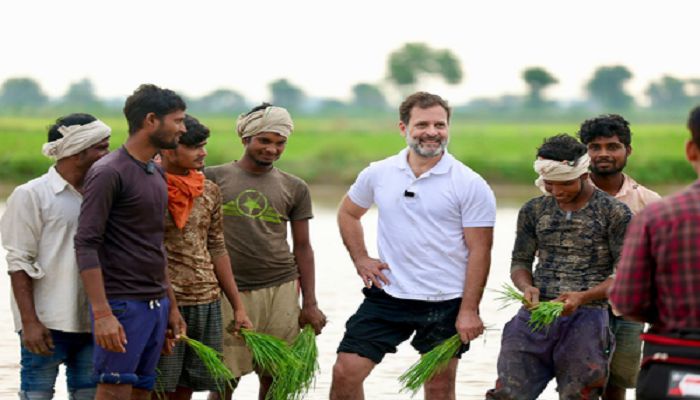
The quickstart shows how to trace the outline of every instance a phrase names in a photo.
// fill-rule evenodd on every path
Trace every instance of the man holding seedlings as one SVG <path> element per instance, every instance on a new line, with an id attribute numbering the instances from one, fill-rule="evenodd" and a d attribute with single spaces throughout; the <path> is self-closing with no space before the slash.
<path id="1" fill-rule="evenodd" d="M 627 205 L 633 214 L 639 213 L 648 204 L 661 198 L 658 194 L 640 185 L 629 176 L 623 173 L 628 158 L 632 151 L 629 124 L 621 115 L 609 114 L 590 119 L 583 122 L 578 133 L 581 142 L 587 146 L 590 159 L 590 178 L 594 185 Z M 609 379 L 603 396 L 604 400 L 624 400 L 626 389 L 635 387 L 641 356 L 641 334 L 643 330 L 643 323 L 626 320 L 611 313 L 610 325 L 615 337 L 615 348 L 611 361 Z"/>
<path id="2" fill-rule="evenodd" d="M 681 388 L 685 386 L 686 394 L 697 394 L 700 387 L 697 380 L 700 339 L 700 286 L 698 282 L 698 269 L 700 258 L 700 181 L 696 182 L 684 191 L 651 204 L 635 216 L 628 230 L 619 266 L 610 296 L 614 308 L 627 318 L 650 324 L 649 333 L 666 336 L 672 346 L 662 346 L 645 338 L 644 359 L 650 362 L 642 367 L 637 388 L 637 399 L 659 399 L 683 397 Z M 686 156 L 695 171 L 700 175 L 700 106 L 691 111 L 687 125 L 692 137 L 686 143 Z M 693 341 L 681 342 L 684 337 Z M 653 357 L 657 353 L 664 355 L 660 357 Z"/>
<path id="3" fill-rule="evenodd" d="M 223 352 L 222 320 L 219 296 L 222 288 L 226 297 L 235 310 L 235 329 L 252 327 L 239 296 L 224 241 L 221 193 L 217 185 L 206 179 L 201 172 L 207 152 L 205 148 L 210 133 L 209 129 L 192 116 L 185 115 L 186 132 L 180 137 L 177 148 L 160 150 L 162 163 L 168 187 L 168 212 L 165 218 L 165 244 L 168 260 L 168 275 L 181 313 L 188 327 L 188 336 L 218 351 Z M 214 381 L 204 364 L 184 342 L 178 342 L 173 349 L 173 354 L 161 356 L 158 366 L 157 391 L 166 393 L 169 399 L 190 399 L 193 391 L 215 391 L 224 389 L 225 383 Z"/>
<path id="4" fill-rule="evenodd" d="M 621 249 L 626 227 L 631 217 L 628 207 L 593 186 L 588 177 L 589 158 L 586 147 L 573 137 L 562 134 L 546 139 L 538 150 L 534 167 L 539 176 L 535 183 L 545 194 L 526 203 L 519 211 L 516 239 L 512 255 L 511 278 L 516 287 L 522 291 L 526 304 L 504 328 L 500 353 L 497 364 L 498 376 L 495 388 L 486 392 L 487 399 L 536 399 L 552 378 L 556 378 L 560 398 L 598 399 L 602 394 L 608 374 L 608 364 L 613 344 L 609 329 L 607 294 Z M 551 325 L 537 330 L 530 327 L 531 311 L 542 300 L 563 302 L 563 313 Z M 534 272 L 532 265 L 536 255 L 538 259 Z"/>
<path id="5" fill-rule="evenodd" d="M 184 131 L 185 103 L 175 92 L 152 85 L 142 85 L 126 100 L 124 111 L 129 127 L 129 136 L 124 145 L 93 165 L 85 179 L 85 192 L 75 242 L 77 261 L 90 304 L 95 343 L 94 358 L 95 377 L 98 383 L 96 399 L 148 399 L 155 382 L 155 370 L 165 339 L 165 331 L 168 326 L 174 334 L 184 333 L 185 328 L 167 279 L 163 229 L 167 203 L 167 186 L 162 172 L 152 159 L 159 150 L 177 147 L 179 137 Z"/>
<path id="6" fill-rule="evenodd" d="M 245 149 L 241 159 L 228 164 L 207 168 L 204 175 L 220 186 L 223 199 L 224 235 L 242 302 L 256 330 L 292 342 L 304 325 L 311 324 L 318 335 L 326 323 L 326 317 L 318 307 L 315 292 L 314 256 L 309 237 L 309 220 L 312 216 L 311 200 L 307 184 L 303 180 L 273 167 L 284 151 L 294 123 L 286 109 L 264 103 L 238 118 L 237 131 Z M 241 337 L 225 336 L 224 341 L 224 360 L 235 376 L 239 377 L 254 370 L 251 354 Z M 224 326 L 228 329 L 236 317 L 228 301 L 222 303 Z M 273 379 L 259 370 L 260 398 L 265 398 Z M 291 228 L 293 248 L 290 252 L 287 239 L 288 222 Z M 303 298 L 301 309 L 298 304 L 300 290 Z M 230 390 L 225 397 L 232 396 Z"/>
<path id="7" fill-rule="evenodd" d="M 53 399 L 55 381 L 60 364 L 65 364 L 68 390 L 71 399 L 80 400 L 94 399 L 95 383 L 92 377 L 92 361 L 93 345 L 85 293 L 80 280 L 73 244 L 77 227 L 85 175 L 92 164 L 108 153 L 111 129 L 90 114 L 71 114 L 60 118 L 48 130 L 48 142 L 43 147 L 43 154 L 57 161 L 46 174 L 16 188 L 8 199 L 6 209 L 0 222 L 3 246 L 7 251 L 6 258 L 12 286 L 12 309 L 15 326 L 21 337 L 20 399 Z"/>
<path id="8" fill-rule="evenodd" d="M 361 172 L 340 205 L 338 219 L 341 235 L 364 286 L 365 299 L 356 313 L 348 320 L 334 368 L 330 397 L 335 400 L 364 398 L 363 382 L 377 364 L 381 362 L 386 353 L 396 352 L 396 347 L 415 333 L 412 344 L 422 355 L 457 333 L 465 344 L 483 333 L 484 327 L 478 309 L 490 266 L 490 255 L 496 210 L 494 194 L 482 178 L 447 152 L 450 110 L 446 101 L 434 94 L 419 92 L 407 97 L 400 107 L 399 128 L 408 145 L 399 154 L 374 163 Z M 464 345 L 450 362 L 446 369 L 427 381 L 424 388 L 426 399 L 454 399 L 456 371 L 459 357 L 469 347 Z M 373 203 L 379 208 L 378 235 L 379 258 L 370 258 L 365 245 L 361 219 Z"/>

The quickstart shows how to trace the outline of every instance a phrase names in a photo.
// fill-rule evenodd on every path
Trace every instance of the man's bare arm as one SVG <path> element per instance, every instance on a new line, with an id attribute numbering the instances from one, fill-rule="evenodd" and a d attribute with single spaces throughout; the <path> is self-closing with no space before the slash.
<path id="1" fill-rule="evenodd" d="M 358 274 L 367 288 L 373 285 L 380 288 L 385 284 L 389 284 L 388 278 L 383 274 L 382 270 L 389 269 L 388 265 L 380 260 L 369 257 L 364 240 L 364 234 L 361 219 L 368 209 L 359 206 L 350 200 L 347 194 L 343 199 L 339 209 L 337 218 L 341 236 L 344 244 L 356 268 Z"/>
<path id="2" fill-rule="evenodd" d="M 240 296 L 232 269 L 229 255 L 226 253 L 212 258 L 212 262 L 214 266 L 214 271 L 220 287 L 234 310 L 235 321 L 234 332 L 242 327 L 250 329 L 254 328 L 248 316 Z"/>
<path id="3" fill-rule="evenodd" d="M 471 341 L 483 333 L 484 328 L 483 323 L 478 313 L 479 306 L 490 270 L 491 254 L 493 239 L 493 227 L 478 227 L 476 228 L 463 228 L 465 242 L 469 251 L 463 297 L 456 323 L 457 330 L 463 342 Z"/>
<path id="4" fill-rule="evenodd" d="M 100 267 L 84 269 L 80 274 L 84 287 L 92 308 L 94 319 L 94 328 L 93 335 L 97 344 L 109 351 L 116 352 L 126 352 L 125 346 L 127 342 L 126 334 L 122 326 L 114 315 L 106 297 L 102 273 Z"/>
<path id="5" fill-rule="evenodd" d="M 309 236 L 309 219 L 291 221 L 291 227 L 293 242 L 293 252 L 297 265 L 299 269 L 302 294 L 302 308 L 299 320 L 301 326 L 311 324 L 314 328 L 316 334 L 320 334 L 323 328 L 326 324 L 326 318 L 322 311 L 319 309 L 315 292 L 315 266 L 314 255 Z"/>
<path id="6" fill-rule="evenodd" d="M 22 326 L 22 338 L 23 346 L 33 353 L 44 355 L 49 355 L 52 353 L 54 346 L 50 332 L 37 317 L 33 295 L 33 279 L 24 271 L 15 271 L 10 274 L 11 283 L 13 292 L 21 318 Z"/>

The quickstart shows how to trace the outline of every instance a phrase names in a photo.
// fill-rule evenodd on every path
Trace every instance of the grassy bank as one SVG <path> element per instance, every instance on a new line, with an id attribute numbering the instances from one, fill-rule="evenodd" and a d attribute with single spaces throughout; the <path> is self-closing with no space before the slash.
<path id="1" fill-rule="evenodd" d="M 404 145 L 403 139 L 399 136 L 395 121 L 383 119 L 359 119 L 304 118 L 295 120 L 297 126 L 279 166 L 313 184 L 324 185 L 346 185 L 352 182 L 358 172 L 370 162 L 398 152 Z M 476 122 L 456 119 L 452 122 L 450 152 L 494 184 L 530 185 L 535 177 L 532 166 L 535 150 L 544 137 L 563 132 L 574 133 L 579 123 L 522 123 Z M 633 125 L 633 155 L 630 159 L 627 171 L 640 181 L 648 185 L 683 184 L 696 178 L 684 158 L 684 143 L 688 134 L 682 125 L 658 124 Z M 0 180 L 11 184 L 25 181 L 46 171 L 52 162 L 41 155 L 41 145 L 46 141 L 46 128 L 52 121 L 42 118 L 20 117 L 0 117 Z M 235 133 L 235 118 L 201 118 L 213 130 L 208 147 L 208 165 L 215 165 L 235 159 L 242 153 L 242 147 Z M 104 121 L 113 128 L 112 148 L 116 148 L 125 140 L 126 122 L 121 118 L 108 118 Z"/>

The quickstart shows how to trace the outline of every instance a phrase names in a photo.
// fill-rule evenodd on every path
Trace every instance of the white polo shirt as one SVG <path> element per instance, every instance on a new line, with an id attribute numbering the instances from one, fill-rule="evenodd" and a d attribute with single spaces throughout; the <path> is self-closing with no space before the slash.
<path id="1" fill-rule="evenodd" d="M 373 163 L 362 171 L 348 193 L 350 200 L 362 208 L 369 208 L 376 203 L 378 210 L 378 247 L 380 259 L 388 264 L 390 269 L 386 274 L 391 283 L 384 286 L 384 290 L 393 297 L 429 301 L 442 301 L 462 297 L 466 276 L 468 250 L 464 238 L 463 227 L 493 227 L 495 222 L 496 204 L 494 195 L 487 183 L 476 173 L 446 152 L 438 163 L 430 170 L 416 178 L 407 162 L 408 148 L 404 148 L 398 155 Z"/>

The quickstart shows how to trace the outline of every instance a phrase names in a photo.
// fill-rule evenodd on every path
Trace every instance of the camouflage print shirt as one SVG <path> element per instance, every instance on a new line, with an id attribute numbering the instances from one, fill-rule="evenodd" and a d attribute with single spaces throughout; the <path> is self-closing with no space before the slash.
<path id="1" fill-rule="evenodd" d="M 222 198 L 218 186 L 209 180 L 204 180 L 204 193 L 195 199 L 194 205 L 184 228 L 179 230 L 168 211 L 165 220 L 165 243 L 168 259 L 168 276 L 176 297 L 178 305 L 189 305 L 206 304 L 219 299 L 220 290 L 211 258 L 226 254 L 226 250 L 223 232 L 223 218 L 221 210 Z"/>
<path id="2" fill-rule="evenodd" d="M 540 290 L 541 300 L 550 300 L 567 291 L 584 291 L 601 283 L 613 274 L 621 252 L 625 231 L 631 217 L 630 209 L 621 202 L 599 190 L 595 190 L 587 205 L 576 211 L 563 211 L 552 196 L 543 196 L 530 200 L 519 211 L 516 239 L 512 255 L 511 272 L 521 268 L 532 272 L 535 255 L 538 259 L 533 275 L 534 286 Z M 596 307 L 607 307 L 607 301 L 599 300 L 586 305 Z"/>

